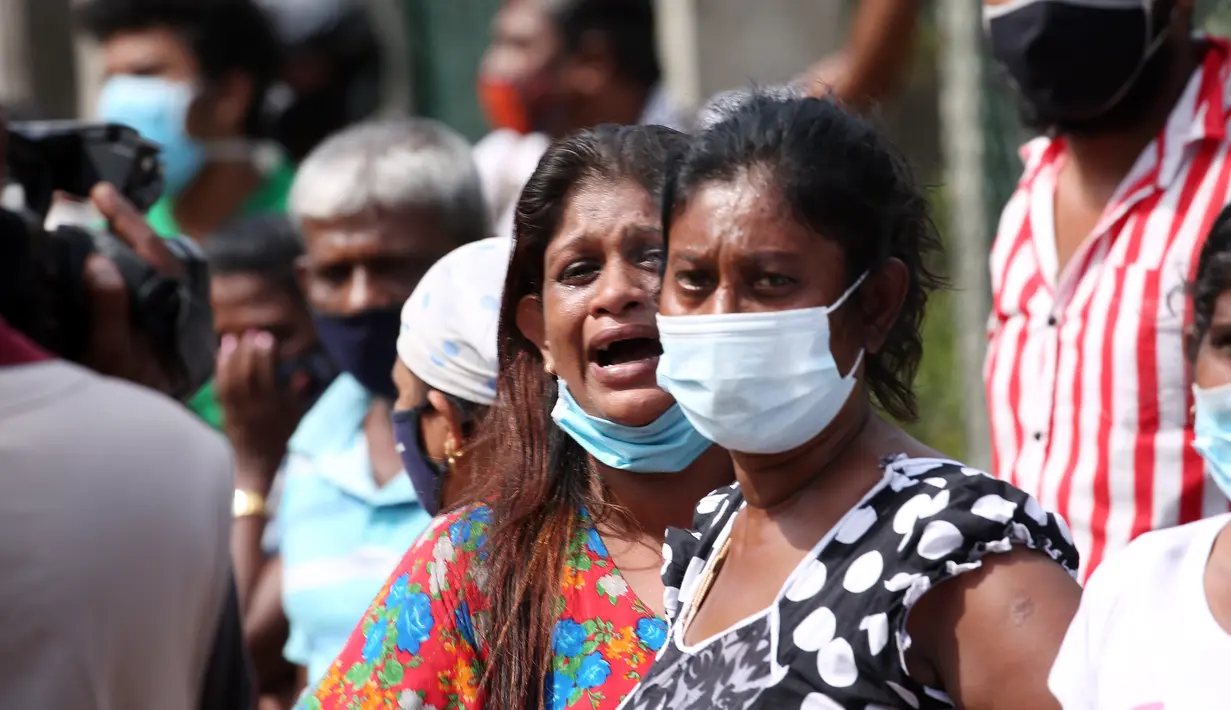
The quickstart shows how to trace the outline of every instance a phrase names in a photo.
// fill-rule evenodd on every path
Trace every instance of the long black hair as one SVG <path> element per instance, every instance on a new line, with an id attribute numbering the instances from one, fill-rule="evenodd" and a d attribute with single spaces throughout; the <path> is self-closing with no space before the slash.
<path id="1" fill-rule="evenodd" d="M 583 449 L 551 422 L 549 414 L 558 394 L 555 379 L 545 373 L 541 351 L 517 328 L 517 306 L 526 295 L 540 295 L 544 286 L 545 252 L 556 235 L 567 204 L 577 192 L 629 181 L 643 188 L 657 201 L 661 196 L 666 154 L 682 148 L 686 138 L 677 131 L 659 126 L 602 126 L 564 138 L 549 149 L 523 191 L 515 213 L 515 243 L 505 283 L 498 334 L 499 376 L 497 398 L 476 436 L 490 437 L 492 453 L 474 474 L 474 489 L 468 492 L 468 503 L 490 506 L 492 518 L 487 553 L 491 629 L 482 629 L 490 652 L 482 686 L 493 708 L 542 708 L 546 700 L 545 682 L 552 665 L 551 636 L 558 616 L 563 567 L 582 520 L 582 510 L 595 521 L 619 514 L 606 503 L 602 487 Z"/>

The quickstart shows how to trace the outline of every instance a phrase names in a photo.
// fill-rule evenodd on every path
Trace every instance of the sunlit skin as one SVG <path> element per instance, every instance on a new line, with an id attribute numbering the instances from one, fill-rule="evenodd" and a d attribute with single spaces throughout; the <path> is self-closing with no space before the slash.
<path id="1" fill-rule="evenodd" d="M 865 387 L 858 386 L 828 428 L 795 450 L 769 456 L 730 452 L 746 505 L 734 519 L 727 558 L 684 633 L 687 644 L 702 643 L 773 604 L 787 579 L 803 558 L 881 478 L 880 459 L 900 452 L 912 457 L 941 457 L 874 412 Z M 946 689 L 959 707 L 1031 710 L 1057 708 L 1046 688 L 1046 675 L 1078 603 L 1080 590 L 1060 565 L 1026 550 L 987 557 L 980 569 L 948 582 L 918 601 L 906 625 L 914 643 L 905 660 L 913 677 L 925 684 Z M 728 181 L 701 185 L 671 223 L 669 254 L 661 298 L 661 313 L 670 316 L 777 311 L 833 305 L 861 274 L 846 272 L 842 246 L 798 222 L 780 198 L 769 173 L 753 168 Z M 879 351 L 904 302 L 910 276 L 904 263 L 892 258 L 873 271 L 842 307 L 830 315 L 830 347 L 842 372 L 850 371 L 861 348 L 869 358 Z M 1005 645 L 989 628 L 1011 630 L 1015 642 Z M 863 364 L 855 374 L 863 379 Z"/>
<path id="2" fill-rule="evenodd" d="M 1225 291 L 1218 296 L 1209 329 L 1200 342 L 1193 368 L 1194 382 L 1199 387 L 1207 389 L 1231 385 L 1231 291 Z M 1205 592 L 1212 614 L 1223 629 L 1231 634 L 1231 528 L 1224 528 L 1216 540 L 1207 565 L 1205 581 Z"/>

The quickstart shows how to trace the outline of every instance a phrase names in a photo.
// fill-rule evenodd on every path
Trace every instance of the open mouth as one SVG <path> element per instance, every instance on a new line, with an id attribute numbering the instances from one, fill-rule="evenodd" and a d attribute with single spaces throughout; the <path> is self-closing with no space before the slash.
<path id="1" fill-rule="evenodd" d="M 656 358 L 662 355 L 663 350 L 658 340 L 654 338 L 641 337 L 608 342 L 596 350 L 593 358 L 597 365 L 603 368 Z"/>

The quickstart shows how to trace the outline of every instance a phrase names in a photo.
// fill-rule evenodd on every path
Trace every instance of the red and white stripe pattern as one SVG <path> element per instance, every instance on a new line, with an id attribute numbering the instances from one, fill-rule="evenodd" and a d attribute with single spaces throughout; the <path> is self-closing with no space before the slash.
<path id="1" fill-rule="evenodd" d="M 1157 139 L 1147 147 L 1105 210 L 1093 233 L 1074 255 L 1063 273 L 1057 276 L 1053 210 L 1056 179 L 1064 157 L 1064 141 L 1039 138 L 1022 149 L 1027 168 L 1017 190 L 1004 210 L 991 256 L 993 305 L 985 370 L 996 473 L 1030 493 L 1068 522 L 1081 555 L 1083 580 L 1108 555 L 1142 533 L 1228 511 L 1228 502 L 1213 484 L 1206 485 L 1201 458 L 1192 450 L 1191 391 L 1182 333 L 1188 316 L 1184 290 L 1212 222 L 1231 196 L 1231 142 L 1228 138 L 1231 92 L 1231 46 L 1224 40 L 1210 40 L 1210 49 Z"/>

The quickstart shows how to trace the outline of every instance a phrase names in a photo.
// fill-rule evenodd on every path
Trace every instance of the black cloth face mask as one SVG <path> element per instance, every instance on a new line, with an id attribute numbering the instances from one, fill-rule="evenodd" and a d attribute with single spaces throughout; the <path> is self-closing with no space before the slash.
<path id="1" fill-rule="evenodd" d="M 341 370 L 351 375 L 373 395 L 393 403 L 397 397 L 397 389 L 392 376 L 392 370 L 396 357 L 396 344 L 401 325 L 401 308 L 396 307 L 385 309 L 375 309 L 348 316 L 338 316 L 314 312 L 313 317 L 319 340 L 325 351 Z"/>
<path id="2" fill-rule="evenodd" d="M 1136 111 L 1138 104 L 1149 100 L 1158 89 L 1166 75 L 1158 51 L 1166 42 L 1174 11 L 1173 3 L 1150 0 L 1104 0 L 1098 4 L 1079 0 L 1019 0 L 998 6 L 984 6 L 984 21 L 993 56 L 1004 67 L 1026 105 L 1028 122 L 1042 129 L 1073 127 L 1078 133 L 1084 124 L 1093 124 L 1114 111 Z"/>

